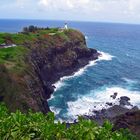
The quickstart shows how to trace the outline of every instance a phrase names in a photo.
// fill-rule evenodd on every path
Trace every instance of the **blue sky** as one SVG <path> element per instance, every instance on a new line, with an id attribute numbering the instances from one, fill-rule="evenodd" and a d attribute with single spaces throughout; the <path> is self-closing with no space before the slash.
<path id="1" fill-rule="evenodd" d="M 140 0 L 1 0 L 0 3 L 0 18 L 24 19 L 44 19 L 63 20 L 67 20 L 86 21 L 92 21 L 113 22 L 132 23 L 136 23 L 140 24 Z"/>

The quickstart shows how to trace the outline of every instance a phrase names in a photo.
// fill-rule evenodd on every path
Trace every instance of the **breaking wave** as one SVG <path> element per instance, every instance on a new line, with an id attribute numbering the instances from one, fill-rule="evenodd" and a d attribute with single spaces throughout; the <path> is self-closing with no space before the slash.
<path id="1" fill-rule="evenodd" d="M 110 106 L 106 104 L 106 102 L 110 102 L 117 105 L 119 102 L 119 98 L 122 96 L 126 96 L 130 98 L 130 101 L 132 105 L 140 107 L 140 91 L 133 91 L 129 90 L 126 88 L 119 87 L 117 86 L 113 86 L 115 87 L 106 88 L 108 87 L 98 90 L 94 91 L 90 91 L 90 93 L 89 94 L 82 97 L 79 97 L 76 101 L 70 102 L 68 102 L 68 113 L 67 115 L 74 120 L 75 119 L 77 119 L 77 116 L 80 115 L 93 115 L 93 110 L 100 110 L 104 108 L 109 108 Z M 112 99 L 110 96 L 114 94 L 116 91 L 118 94 L 116 99 Z"/>
<path id="2" fill-rule="evenodd" d="M 65 77 L 60 78 L 60 80 L 54 84 L 55 88 L 56 86 L 55 91 L 58 90 L 63 86 L 65 86 L 65 80 L 78 76 L 82 75 L 88 67 L 89 67 L 93 66 L 97 64 L 96 62 L 105 60 L 106 61 L 111 61 L 114 56 L 110 55 L 109 53 L 101 52 L 99 50 L 100 55 L 101 54 L 97 60 L 89 61 L 89 65 L 88 63 L 85 67 L 81 68 L 76 72 L 72 75 L 68 76 L 63 76 Z"/>

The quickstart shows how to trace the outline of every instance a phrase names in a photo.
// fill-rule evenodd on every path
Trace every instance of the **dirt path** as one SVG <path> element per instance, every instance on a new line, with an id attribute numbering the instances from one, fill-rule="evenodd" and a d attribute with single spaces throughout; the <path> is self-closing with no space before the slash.
<path id="1" fill-rule="evenodd" d="M 16 47 L 18 45 L 13 44 L 11 45 L 0 45 L 0 49 L 3 48 L 4 48 Z"/>

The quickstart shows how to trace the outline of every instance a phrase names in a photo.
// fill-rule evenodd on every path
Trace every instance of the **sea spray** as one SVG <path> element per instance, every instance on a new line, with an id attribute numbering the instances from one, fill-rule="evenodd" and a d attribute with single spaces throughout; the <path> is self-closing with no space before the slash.
<path id="1" fill-rule="evenodd" d="M 71 101 L 67 103 L 68 105 L 68 111 L 67 116 L 68 114 L 69 118 L 77 119 L 77 116 L 80 115 L 89 115 L 87 116 L 93 115 L 93 110 L 100 110 L 109 108 L 110 106 L 105 103 L 109 102 L 112 103 L 114 105 L 119 105 L 119 103 L 120 97 L 125 96 L 129 97 L 130 99 L 130 103 L 134 106 L 138 106 L 140 109 L 140 91 L 133 91 L 126 89 L 128 88 L 117 87 L 119 86 L 114 86 L 112 87 L 108 87 L 100 89 L 98 89 L 94 91 L 90 91 L 90 93 L 84 96 L 79 97 L 76 101 Z M 116 99 L 111 98 L 111 94 L 112 96 L 116 91 L 118 94 L 116 98 Z M 133 107 L 129 106 L 128 106 L 129 109 Z"/>
<path id="2" fill-rule="evenodd" d="M 108 53 L 102 52 L 98 52 L 101 54 L 97 60 L 89 61 L 89 64 L 84 67 L 80 69 L 72 75 L 68 76 L 63 76 L 65 77 L 60 78 L 60 80 L 53 85 L 56 87 L 55 90 L 56 91 L 63 87 L 63 86 L 67 86 L 66 82 L 65 81 L 78 76 L 82 75 L 87 69 L 89 67 L 96 65 L 98 61 L 103 61 L 103 60 L 107 61 L 111 61 L 114 56 L 113 56 Z M 73 121 L 73 119 L 77 118 L 77 115 L 79 115 L 75 113 L 72 115 L 74 115 L 72 118 L 70 114 L 69 114 L 71 111 L 73 112 L 74 110 L 72 111 L 68 110 L 68 113 L 66 113 L 67 119 L 64 121 L 68 120 L 69 121 Z M 51 111 L 55 113 L 56 115 L 59 114 L 59 113 L 61 109 L 55 108 L 54 106 L 50 106 Z M 87 106 L 86 105 L 84 106 L 86 110 L 91 111 L 92 108 L 90 107 L 92 106 Z M 54 93 L 49 100 L 53 100 L 51 99 L 55 98 L 55 93 Z M 82 109 L 80 112 L 81 114 L 85 114 L 85 112 L 84 109 L 82 113 Z M 74 105 L 72 105 L 73 106 L 68 108 L 71 109 L 69 108 L 73 109 Z M 69 103 L 68 101 L 68 107 L 69 105 L 71 106 Z M 90 104 L 90 101 L 89 103 L 88 101 L 88 105 Z M 81 103 L 82 105 L 82 101 L 81 99 Z M 56 110 L 58 109 L 59 111 Z M 58 119 L 60 119 L 59 117 Z M 92 101 L 91 103 L 92 104 Z"/>

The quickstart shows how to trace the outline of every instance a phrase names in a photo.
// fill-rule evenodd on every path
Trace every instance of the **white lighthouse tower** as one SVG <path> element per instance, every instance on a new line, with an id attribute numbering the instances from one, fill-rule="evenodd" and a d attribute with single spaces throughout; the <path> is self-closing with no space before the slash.
<path id="1" fill-rule="evenodd" d="M 67 23 L 65 23 L 64 28 L 66 31 L 68 28 L 68 27 Z"/>

